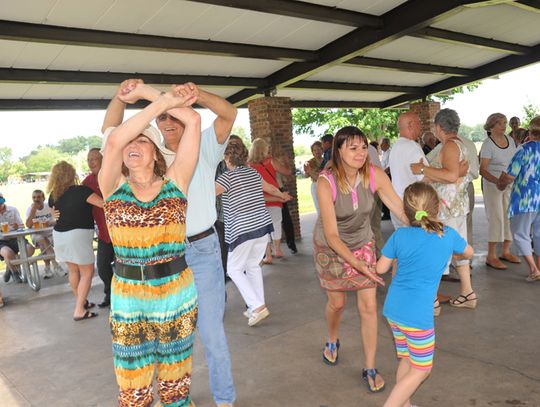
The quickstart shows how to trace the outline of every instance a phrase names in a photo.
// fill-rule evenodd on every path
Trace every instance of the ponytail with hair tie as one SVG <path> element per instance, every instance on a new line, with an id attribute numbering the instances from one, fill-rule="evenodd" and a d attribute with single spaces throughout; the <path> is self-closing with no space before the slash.
<path id="1" fill-rule="evenodd" d="M 415 212 L 415 220 L 417 221 L 421 221 L 422 218 L 428 216 L 428 213 L 425 211 L 423 210 L 419 210 Z"/>

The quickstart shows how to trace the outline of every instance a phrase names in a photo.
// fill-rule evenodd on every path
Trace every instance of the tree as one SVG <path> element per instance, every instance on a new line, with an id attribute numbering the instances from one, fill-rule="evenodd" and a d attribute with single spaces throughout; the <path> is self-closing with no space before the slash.
<path id="1" fill-rule="evenodd" d="M 401 111 L 393 109 L 371 109 L 349 108 L 345 109 L 323 108 L 311 108 L 307 109 L 293 109 L 292 114 L 293 126 L 296 132 L 320 136 L 326 133 L 335 133 L 339 128 L 352 125 L 360 128 L 371 139 L 378 139 L 382 137 L 387 137 L 394 138 L 398 136 L 397 119 Z"/>
<path id="2" fill-rule="evenodd" d="M 9 176 L 12 165 L 11 156 L 12 158 L 12 152 L 11 148 L 5 147 L 0 147 L 0 182 L 6 182 Z"/>
<path id="3" fill-rule="evenodd" d="M 28 156 L 24 159 L 28 172 L 46 172 L 50 171 L 53 166 L 59 161 L 63 160 L 70 161 L 70 157 L 62 153 L 56 149 L 51 147 L 40 147 L 34 151 Z"/>
<path id="4" fill-rule="evenodd" d="M 101 148 L 102 146 L 102 141 L 103 141 L 102 137 L 98 136 L 90 136 L 88 137 L 87 138 L 87 148 L 88 150 L 92 148 Z"/>
<path id="5" fill-rule="evenodd" d="M 70 138 L 63 139 L 58 142 L 58 151 L 71 155 L 75 155 L 81 151 L 86 150 L 88 145 L 88 141 L 86 137 L 82 136 L 78 136 Z"/>
<path id="6" fill-rule="evenodd" d="M 465 124 L 461 124 L 458 134 L 474 142 L 479 142 L 483 141 L 486 137 L 486 133 L 483 127 L 483 124 L 479 123 L 472 127 Z"/>
<path id="7" fill-rule="evenodd" d="M 252 143 L 250 138 L 246 131 L 246 129 L 242 127 L 238 126 L 234 126 L 231 131 L 231 134 L 238 135 L 236 136 L 240 137 L 244 144 L 248 150 L 250 148 Z"/>
<path id="8" fill-rule="evenodd" d="M 521 122 L 521 127 L 526 128 L 530 127 L 529 126 L 530 121 L 535 117 L 540 115 L 540 107 L 534 105 L 530 103 L 528 105 L 524 105 L 522 109 L 524 110 L 525 116 L 523 120 Z"/>

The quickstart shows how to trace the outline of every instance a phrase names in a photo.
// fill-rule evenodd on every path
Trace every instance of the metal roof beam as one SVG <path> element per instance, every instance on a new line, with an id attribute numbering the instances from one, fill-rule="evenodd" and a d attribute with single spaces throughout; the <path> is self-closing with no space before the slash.
<path id="1" fill-rule="evenodd" d="M 285 87 L 293 83 L 304 79 L 316 73 L 342 63 L 366 53 L 373 49 L 386 44 L 398 38 L 408 35 L 458 12 L 462 7 L 475 2 L 463 0 L 434 1 L 430 0 L 410 0 L 391 10 L 383 15 L 383 29 L 376 29 L 363 27 L 355 30 L 326 45 L 318 51 L 319 59 L 315 61 L 299 62 L 293 63 L 269 76 L 270 87 Z M 231 102 L 238 105 L 242 105 L 258 94 L 264 93 L 265 89 L 245 90 L 245 89 L 227 99 Z"/>
<path id="2" fill-rule="evenodd" d="M 529 11 L 540 13 L 540 0 L 521 0 L 519 1 L 515 1 L 510 3 L 510 4 L 523 9 Z"/>
<path id="3" fill-rule="evenodd" d="M 312 60 L 317 58 L 317 54 L 312 51 L 236 43 L 149 35 L 124 33 L 108 31 L 64 27 L 40 24 L 35 24 L 0 20 L 0 39 L 44 43 L 126 49 L 152 51 L 237 57 L 273 60 L 298 61 Z"/>
<path id="4" fill-rule="evenodd" d="M 354 27 L 366 26 L 375 27 L 382 27 L 382 19 L 377 16 L 334 7 L 325 6 L 301 1 L 279 0 L 267 0 L 263 1 L 251 0 L 189 0 L 195 2 L 261 12 L 266 13 L 299 18 Z"/>
<path id="5" fill-rule="evenodd" d="M 470 76 L 463 78 L 449 78 L 424 87 L 424 91 L 420 98 L 418 95 L 403 95 L 388 100 L 383 103 L 384 107 L 394 107 L 411 100 L 420 99 L 430 95 L 440 93 L 476 81 L 500 74 L 502 72 L 507 72 L 513 70 L 532 64 L 540 62 L 540 45 L 531 48 L 530 54 L 526 55 L 513 55 L 505 57 L 474 69 Z"/>
<path id="6" fill-rule="evenodd" d="M 530 53 L 530 47 L 520 45 L 486 38 L 452 31 L 429 27 L 420 30 L 410 35 L 414 37 L 443 42 L 453 44 L 469 46 L 486 49 L 494 51 L 519 55 L 524 55 Z"/>
<path id="7" fill-rule="evenodd" d="M 376 84 L 362 83 L 340 82 L 316 81 L 299 81 L 290 85 L 285 89 L 311 89 L 328 90 L 351 91 L 382 92 L 421 94 L 424 91 L 422 87 Z"/>
<path id="8" fill-rule="evenodd" d="M 291 100 L 290 105 L 294 108 L 382 108 L 382 102 L 356 101 L 344 101 L 328 100 L 330 101 L 322 100 Z"/>
<path id="9" fill-rule="evenodd" d="M 472 71 L 471 69 L 465 68 L 436 65 L 402 61 L 396 61 L 392 60 L 366 57 L 357 57 L 347 61 L 344 65 L 351 65 L 368 67 L 373 68 L 381 68 L 391 70 L 403 71 L 416 73 L 433 74 L 439 74 L 455 76 L 468 76 Z"/>
<path id="10" fill-rule="evenodd" d="M 0 68 L 0 81 L 4 82 L 31 83 L 55 83 L 90 84 L 118 84 L 129 78 L 138 78 L 149 84 L 164 85 L 179 84 L 189 82 L 193 82 L 204 86 L 229 87 L 256 87 L 265 86 L 268 82 L 263 78 L 252 78 L 219 76 L 185 75 L 134 73 L 110 72 L 75 71 L 1 68 Z"/>

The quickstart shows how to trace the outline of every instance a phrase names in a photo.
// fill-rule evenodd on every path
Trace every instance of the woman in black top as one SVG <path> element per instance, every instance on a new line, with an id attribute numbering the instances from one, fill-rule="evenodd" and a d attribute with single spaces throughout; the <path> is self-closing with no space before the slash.
<path id="1" fill-rule="evenodd" d="M 74 320 L 78 321 L 94 317 L 98 314 L 87 310 L 96 304 L 87 302 L 87 296 L 90 288 L 94 270 L 94 254 L 92 244 L 94 233 L 94 224 L 92 214 L 92 205 L 103 207 L 103 200 L 89 188 L 85 186 L 78 185 L 78 178 L 74 167 L 65 161 L 61 161 L 52 168 L 47 189 L 50 193 L 49 206 L 59 211 L 60 215 L 54 228 L 53 235 L 57 262 L 66 262 L 68 267 L 70 284 L 76 299 L 76 304 L 74 312 Z"/>

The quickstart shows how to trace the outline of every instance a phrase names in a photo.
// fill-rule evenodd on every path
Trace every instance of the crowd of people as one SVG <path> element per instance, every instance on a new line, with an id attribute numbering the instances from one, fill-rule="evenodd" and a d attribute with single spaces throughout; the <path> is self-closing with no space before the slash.
<path id="1" fill-rule="evenodd" d="M 110 308 L 114 368 L 119 388 L 119 406 L 151 406 L 155 376 L 160 402 L 165 406 L 194 406 L 190 393 L 193 341 L 197 327 L 204 349 L 213 399 L 218 407 L 232 407 L 236 396 L 224 323 L 226 272 L 243 298 L 248 327 L 256 326 L 271 315 L 265 297 L 262 266 L 282 257 L 281 241 L 286 202 L 294 198 L 282 189 L 283 179 L 293 174 L 266 139 L 255 139 L 249 151 L 239 137 L 229 136 L 237 114 L 231 103 L 192 84 L 174 85 L 165 93 L 134 78 L 121 83 L 106 112 L 102 127 L 104 139 L 102 148 L 88 151 L 90 174 L 80 184 L 74 167 L 62 160 L 53 167 L 46 192 L 35 190 L 24 221 L 0 193 L 0 222 L 13 229 L 39 221 L 55 227 L 51 235 L 41 234 L 26 246 L 29 256 L 37 246 L 45 253 L 55 253 L 55 260 L 46 259 L 44 278 L 63 271 L 59 263 L 65 263 L 75 300 L 73 319 L 78 322 L 99 316 L 88 296 L 94 271 L 93 237 L 97 227 L 97 271 L 104 284 L 104 297 L 97 307 Z M 489 116 L 484 127 L 488 135 L 479 153 L 472 142 L 458 135 L 460 120 L 455 110 L 443 109 L 435 116 L 433 132 L 422 133 L 419 116 L 409 110 L 398 118 L 399 137 L 392 146 L 389 138 L 370 143 L 364 131 L 352 125 L 341 128 L 333 135 L 327 134 L 310 147 L 314 157 L 303 165 L 318 215 L 313 235 L 313 258 L 320 285 L 325 292 L 327 333 L 321 356 L 325 365 L 334 366 L 339 363 L 339 329 L 349 291 L 355 292 L 360 321 L 363 356 L 362 378 L 370 392 L 382 392 L 387 386 L 376 362 L 378 334 L 377 287 L 387 284 L 381 275 L 392 269 L 392 280 L 382 309 L 393 334 L 398 360 L 396 383 L 383 406 L 412 406 L 410 398 L 431 372 L 435 342 L 434 317 L 440 315 L 442 301 L 458 308 L 475 309 L 480 301 L 471 283 L 473 180 L 480 175 L 489 225 L 487 267 L 502 269 L 524 258 L 530 270 L 527 281 L 540 281 L 540 117 L 534 118 L 526 132 L 511 118 L 512 132 L 506 136 L 507 117 L 498 113 Z M 12 239 L 0 240 L 0 255 L 7 265 L 4 280 L 21 280 L 17 266 L 11 264 L 19 249 Z M 446 277 L 460 281 L 459 292 L 451 298 L 438 292 L 440 280 Z M 196 103 L 217 115 L 210 127 L 202 131 L 200 115 L 191 107 Z M 380 220 L 390 218 L 396 231 L 384 243 L 380 231 Z M 124 122 L 125 105 L 147 100 L 146 107 Z"/>

